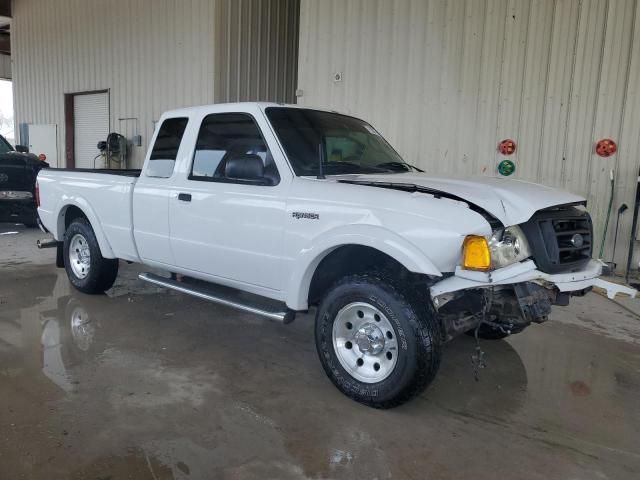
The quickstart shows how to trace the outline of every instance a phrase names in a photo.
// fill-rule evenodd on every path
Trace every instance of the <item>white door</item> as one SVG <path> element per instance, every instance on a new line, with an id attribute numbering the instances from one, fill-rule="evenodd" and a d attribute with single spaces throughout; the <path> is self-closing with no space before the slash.
<path id="1" fill-rule="evenodd" d="M 195 272 L 234 282 L 270 290 L 281 290 L 283 280 L 281 255 L 285 214 L 285 184 L 281 183 L 278 170 L 260 129 L 251 115 L 240 113 L 217 113 L 209 115 L 202 121 L 189 171 L 177 176 L 173 186 L 175 190 L 169 201 L 169 210 L 171 246 L 177 266 Z"/>
<path id="2" fill-rule="evenodd" d="M 86 168 L 103 167 L 103 163 L 100 158 L 96 159 L 96 156 L 100 153 L 97 147 L 98 142 L 106 140 L 109 133 L 109 94 L 106 92 L 102 93 L 74 95 L 74 142 L 75 168 Z"/>
<path id="3" fill-rule="evenodd" d="M 166 118 L 155 133 L 152 149 L 148 155 L 142 172 L 135 186 L 135 191 L 133 197 L 133 213 L 134 235 L 140 257 L 147 263 L 154 263 L 160 266 L 169 266 L 175 264 L 171 248 L 169 236 L 169 200 L 172 190 L 173 175 L 177 158 L 187 150 L 189 142 L 181 143 L 189 119 L 185 117 Z"/>
<path id="4" fill-rule="evenodd" d="M 57 124 L 30 124 L 28 128 L 29 148 L 30 153 L 32 153 L 38 156 L 44 154 L 46 157 L 45 161 L 52 167 L 58 167 L 57 136 Z"/>

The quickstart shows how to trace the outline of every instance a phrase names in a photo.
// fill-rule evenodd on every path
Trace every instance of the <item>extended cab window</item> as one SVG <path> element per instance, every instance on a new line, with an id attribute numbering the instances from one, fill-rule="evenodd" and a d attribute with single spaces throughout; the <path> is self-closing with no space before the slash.
<path id="1" fill-rule="evenodd" d="M 165 120 L 161 125 L 152 150 L 150 156 L 148 165 L 146 171 L 146 176 L 164 178 L 168 178 L 172 175 L 181 141 L 189 118 L 171 118 Z"/>
<path id="2" fill-rule="evenodd" d="M 250 115 L 239 113 L 222 113 L 208 115 L 203 121 L 198 136 L 189 180 L 214 181 L 252 184 L 261 185 L 276 185 L 280 178 L 272 156 L 258 126 Z"/>

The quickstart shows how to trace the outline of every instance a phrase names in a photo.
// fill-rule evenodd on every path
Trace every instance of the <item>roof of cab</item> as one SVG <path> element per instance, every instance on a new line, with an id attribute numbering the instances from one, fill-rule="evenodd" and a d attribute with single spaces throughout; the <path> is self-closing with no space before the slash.
<path id="1" fill-rule="evenodd" d="M 311 108 L 304 106 L 292 104 L 269 102 L 234 102 L 232 103 L 220 103 L 189 107 L 170 110 L 163 113 L 161 117 L 188 116 L 212 112 L 219 110 L 228 110 L 230 106 L 237 108 L 240 110 L 247 110 L 251 107 L 257 107 L 263 110 L 268 107 L 306 108 Z M 314 108 L 314 110 L 319 110 L 321 109 Z"/>

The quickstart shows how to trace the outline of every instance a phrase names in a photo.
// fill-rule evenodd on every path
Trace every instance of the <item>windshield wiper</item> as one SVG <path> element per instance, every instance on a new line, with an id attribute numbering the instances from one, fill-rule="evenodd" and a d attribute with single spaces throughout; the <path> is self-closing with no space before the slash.
<path id="1" fill-rule="evenodd" d="M 386 162 L 376 165 L 376 167 L 388 167 L 392 169 L 396 169 L 400 168 L 406 171 L 410 171 L 412 169 L 423 174 L 425 171 L 413 165 L 409 164 L 405 162 L 392 161 L 390 162 Z"/>

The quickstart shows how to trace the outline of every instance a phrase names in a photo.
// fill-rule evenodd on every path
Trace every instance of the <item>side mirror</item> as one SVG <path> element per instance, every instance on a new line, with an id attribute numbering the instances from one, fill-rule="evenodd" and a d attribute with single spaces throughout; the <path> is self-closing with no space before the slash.
<path id="1" fill-rule="evenodd" d="M 29 153 L 29 149 L 28 146 L 22 145 L 16 145 L 15 148 L 16 151 L 20 153 Z"/>

